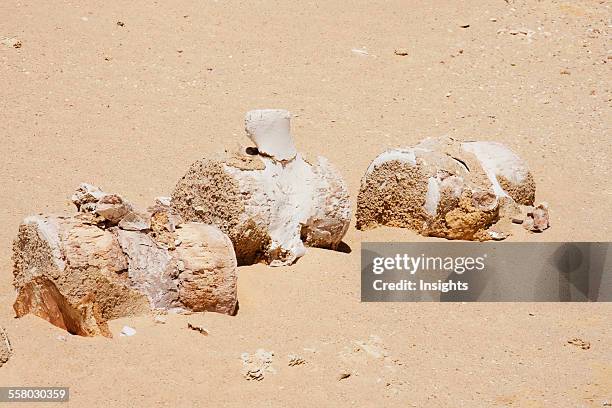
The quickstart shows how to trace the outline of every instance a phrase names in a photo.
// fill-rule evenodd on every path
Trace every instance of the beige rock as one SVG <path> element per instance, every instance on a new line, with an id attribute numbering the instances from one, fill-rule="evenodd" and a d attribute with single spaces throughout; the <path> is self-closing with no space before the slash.
<path id="1" fill-rule="evenodd" d="M 3 327 L 0 326 L 0 368 L 6 363 L 7 363 L 12 353 L 12 349 L 11 344 L 6 331 Z"/>
<path id="2" fill-rule="evenodd" d="M 288 130 L 289 116 L 286 111 L 251 111 L 247 115 L 247 131 L 258 147 L 228 154 L 216 159 L 203 159 L 193 164 L 185 175 L 177 184 L 172 196 L 172 208 L 186 220 L 215 225 L 228 235 L 233 242 L 238 262 L 242 265 L 263 261 L 273 266 L 292 264 L 306 252 L 305 245 L 336 249 L 347 231 L 351 216 L 348 192 L 346 184 L 336 169 L 325 158 L 319 157 L 314 164 L 306 161 L 300 153 L 294 153 L 293 142 Z"/>
<path id="3" fill-rule="evenodd" d="M 20 288 L 14 307 L 17 318 L 29 314 L 33 314 L 48 321 L 54 325 L 74 334 L 84 336 L 91 336 L 102 335 L 108 337 L 112 337 L 105 320 L 102 316 L 99 306 L 95 301 L 95 295 L 91 293 L 87 295 L 76 304 L 71 304 L 58 290 L 53 281 L 43 276 L 37 276 Z"/>
<path id="4" fill-rule="evenodd" d="M 528 211 L 525 219 L 523 223 L 523 227 L 528 230 L 534 232 L 542 232 L 550 227 L 548 204 L 546 203 L 541 203 L 536 206 Z"/>
<path id="5" fill-rule="evenodd" d="M 460 142 L 448 137 L 426 139 L 412 148 L 392 149 L 381 154 L 372 162 L 362 180 L 357 202 L 357 229 L 367 229 L 382 225 L 411 228 L 423 235 L 457 239 L 478 240 L 503 239 L 510 234 L 507 230 L 509 223 L 491 230 L 490 228 L 502 218 L 509 217 L 516 212 L 517 204 L 532 204 L 535 194 L 535 186 L 532 175 L 524 162 L 505 146 L 494 142 Z"/>
<path id="6" fill-rule="evenodd" d="M 106 193 L 97 187 L 86 183 L 82 183 L 72 197 L 72 201 L 80 212 L 94 214 L 114 225 L 119 223 L 123 217 L 132 211 L 132 205 L 128 202 L 124 201 L 119 195 Z"/>
<path id="7" fill-rule="evenodd" d="M 99 331 L 87 328 L 81 329 L 81 325 L 69 323 L 78 321 L 74 312 L 88 308 L 92 309 L 87 317 L 96 315 L 95 319 L 98 325 L 108 320 L 120 317 L 144 312 L 148 310 L 148 301 L 144 295 L 131 288 L 126 272 L 128 265 L 127 259 L 113 234 L 96 226 L 84 224 L 74 218 L 65 218 L 50 216 L 34 216 L 26 218 L 19 228 L 19 233 L 13 245 L 14 277 L 14 285 L 18 292 L 15 308 L 20 316 L 31 312 L 67 330 L 81 335 L 104 334 L 104 327 Z M 57 315 L 63 316 L 63 325 L 60 319 Z"/>
<path id="8" fill-rule="evenodd" d="M 181 243 L 176 249 L 176 259 L 178 270 L 178 291 L 181 304 L 194 311 L 212 311 L 233 315 L 237 310 L 237 263 L 232 244 L 229 237 L 213 226 L 197 223 L 185 223 L 176 231 Z"/>
<path id="9" fill-rule="evenodd" d="M 118 222 L 118 227 L 124 230 L 133 231 L 143 231 L 151 229 L 151 214 L 135 210 L 131 210 Z"/>

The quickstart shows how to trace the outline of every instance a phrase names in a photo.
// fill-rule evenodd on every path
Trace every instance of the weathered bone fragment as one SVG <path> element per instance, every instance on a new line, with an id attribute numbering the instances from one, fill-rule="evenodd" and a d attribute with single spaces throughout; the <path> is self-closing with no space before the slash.
<path id="1" fill-rule="evenodd" d="M 532 205 L 535 197 L 535 183 L 526 163 L 504 145 L 494 142 L 462 142 L 446 137 L 425 139 L 413 148 L 391 149 L 381 154 L 372 162 L 362 180 L 357 205 L 357 229 L 367 229 L 382 225 L 411 228 L 423 235 L 457 239 L 478 240 L 503 239 L 510 235 L 511 220 L 520 210 L 520 205 Z"/>
<path id="2" fill-rule="evenodd" d="M 190 167 L 185 175 L 177 184 L 172 196 L 172 208 L 186 220 L 201 222 L 218 226 L 232 240 L 238 261 L 241 265 L 264 261 L 274 266 L 291 264 L 305 253 L 305 245 L 336 249 L 341 242 L 350 222 L 350 203 L 346 184 L 336 169 L 322 156 L 314 163 L 307 162 L 295 148 L 293 139 L 289 132 L 289 112 L 281 110 L 257 110 L 246 113 L 246 132 L 257 147 L 243 149 L 215 158 L 199 160 Z"/>
<path id="3" fill-rule="evenodd" d="M 32 216 L 25 219 L 13 244 L 14 284 L 18 292 L 14 308 L 18 317 L 32 313 L 74 334 L 86 336 L 102 335 L 110 336 L 106 322 L 120 317 L 143 313 L 153 309 L 182 308 L 200 311 L 205 310 L 234 314 L 237 306 L 236 289 L 236 260 L 230 239 L 215 227 L 194 223 L 184 223 L 165 202 L 159 201 L 147 211 L 138 210 L 117 195 L 106 193 L 91 185 L 83 184 L 73 197 L 79 213 L 68 217 L 46 215 Z M 180 248 L 183 240 L 188 248 Z"/>

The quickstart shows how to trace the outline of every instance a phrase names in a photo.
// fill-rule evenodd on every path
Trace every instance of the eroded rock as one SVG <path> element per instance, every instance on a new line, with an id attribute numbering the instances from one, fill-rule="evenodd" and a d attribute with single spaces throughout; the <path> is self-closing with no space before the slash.
<path id="1" fill-rule="evenodd" d="M 227 153 L 218 158 L 202 159 L 193 164 L 176 186 L 172 196 L 172 208 L 185 219 L 217 226 L 232 239 L 238 261 L 241 265 L 264 261 L 274 266 L 291 264 L 305 253 L 305 245 L 336 249 L 340 243 L 348 227 L 350 219 L 350 203 L 346 184 L 335 168 L 322 156 L 314 163 L 307 162 L 296 149 L 289 131 L 289 112 L 277 110 L 262 110 L 248 112 L 246 122 L 247 133 L 257 146 Z"/>
<path id="2" fill-rule="evenodd" d="M 53 281 L 43 276 L 37 276 L 20 288 L 14 307 L 17 318 L 29 314 L 33 314 L 73 334 L 84 336 L 91 336 L 102 335 L 108 337 L 112 337 L 105 319 L 102 316 L 99 305 L 95 301 L 95 295 L 91 293 L 87 295 L 76 304 L 71 304 L 57 288 Z"/>
<path id="3" fill-rule="evenodd" d="M 357 229 L 369 229 L 381 225 L 410 228 L 426 236 L 435 236 L 449 239 L 486 240 L 500 240 L 509 236 L 512 217 L 520 211 L 520 205 L 532 205 L 535 197 L 535 183 L 526 163 L 504 145 L 494 142 L 461 142 L 447 137 L 426 139 L 412 148 L 392 149 L 381 154 L 372 162 L 362 180 L 357 205 Z"/>
<path id="4" fill-rule="evenodd" d="M 118 224 L 126 215 L 132 211 L 132 205 L 117 194 L 110 194 L 103 191 L 97 187 L 86 183 L 82 183 L 72 197 L 72 201 L 79 212 L 99 217 L 99 221 L 106 221 L 113 225 Z"/>
<path id="5" fill-rule="evenodd" d="M 12 349 L 11 344 L 6 331 L 3 327 L 0 326 L 0 367 L 7 363 L 12 353 Z"/>
<path id="6" fill-rule="evenodd" d="M 528 210 L 527 215 L 522 223 L 524 228 L 530 231 L 535 232 L 542 232 L 550 227 L 548 204 L 546 203 L 541 203 L 536 206 L 532 207 Z"/>

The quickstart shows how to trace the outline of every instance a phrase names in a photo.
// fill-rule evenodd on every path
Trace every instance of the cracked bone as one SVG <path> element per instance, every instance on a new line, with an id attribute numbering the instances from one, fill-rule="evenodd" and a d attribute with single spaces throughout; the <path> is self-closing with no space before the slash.
<path id="1" fill-rule="evenodd" d="M 273 266 L 290 265 L 306 252 L 306 246 L 337 249 L 348 228 L 351 212 L 348 192 L 346 184 L 336 169 L 324 157 L 318 157 L 316 161 L 307 161 L 295 148 L 289 130 L 289 112 L 277 110 L 259 110 L 246 113 L 246 131 L 257 146 L 257 151 L 247 148 L 216 158 L 206 158 L 193 163 L 183 178 L 178 182 L 172 195 L 172 208 L 186 220 L 203 222 L 217 226 L 230 237 L 233 243 L 239 266 L 264 261 Z"/>
<path id="2" fill-rule="evenodd" d="M 387 150 L 373 160 L 362 179 L 357 205 L 357 229 L 369 229 L 381 225 L 410 228 L 426 236 L 435 236 L 450 239 L 485 240 L 502 239 L 509 235 L 509 231 L 500 231 L 512 222 L 499 223 L 500 219 L 508 218 L 520 211 L 519 205 L 532 205 L 535 197 L 535 184 L 527 164 L 507 147 L 498 142 L 461 142 L 448 137 L 426 139 L 413 147 Z"/>
<path id="3" fill-rule="evenodd" d="M 183 308 L 196 311 L 213 311 L 234 315 L 237 306 L 236 289 L 236 258 L 229 238 L 216 228 L 197 223 L 185 223 L 168 207 L 159 202 L 147 212 L 133 210 L 151 224 L 141 225 L 128 217 L 99 220 L 98 215 L 92 216 L 100 202 L 110 196 L 115 203 L 126 203 L 117 195 L 104 193 L 96 187 L 83 184 L 74 196 L 79 212 L 72 216 L 39 215 L 27 217 L 22 223 L 13 245 L 13 283 L 18 293 L 14 306 L 17 317 L 34 314 L 69 332 L 83 336 L 110 335 L 106 322 L 111 319 L 144 313 L 154 309 Z M 179 249 L 187 231 L 194 231 L 189 241 L 190 250 Z M 179 265 L 201 265 L 186 270 Z M 127 218 L 129 222 L 122 229 L 122 223 Z"/>

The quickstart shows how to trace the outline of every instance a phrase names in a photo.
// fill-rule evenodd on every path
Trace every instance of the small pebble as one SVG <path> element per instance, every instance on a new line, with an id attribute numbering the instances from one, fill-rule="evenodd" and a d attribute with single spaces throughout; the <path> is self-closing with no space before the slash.
<path id="1" fill-rule="evenodd" d="M 368 56 L 369 54 L 366 50 L 360 49 L 352 49 L 351 52 L 357 55 L 364 56 Z"/>
<path id="2" fill-rule="evenodd" d="M 121 331 L 120 336 L 126 336 L 128 337 L 133 336 L 136 334 L 136 330 L 133 328 L 128 326 L 124 326 Z"/>

